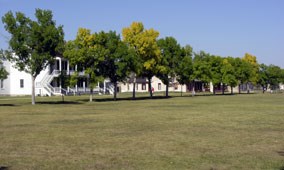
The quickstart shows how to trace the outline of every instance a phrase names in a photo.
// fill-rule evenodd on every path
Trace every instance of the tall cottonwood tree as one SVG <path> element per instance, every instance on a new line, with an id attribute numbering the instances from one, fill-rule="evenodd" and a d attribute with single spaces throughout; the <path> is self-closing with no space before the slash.
<path id="1" fill-rule="evenodd" d="M 3 53 L 1 49 L 0 57 L 0 81 L 1 80 L 6 79 L 8 75 L 8 73 L 3 66 L 3 64 L 1 60 L 3 59 L 1 59 L 3 56 L 1 54 Z"/>
<path id="2" fill-rule="evenodd" d="M 248 75 L 247 79 L 245 83 L 247 84 L 247 93 L 250 93 L 249 83 L 256 84 L 258 80 L 259 64 L 258 64 L 256 56 L 254 56 L 248 53 L 245 53 L 245 55 L 242 59 L 245 63 L 243 64 L 245 64 L 247 68 L 242 68 L 245 69 L 248 71 Z"/>
<path id="3" fill-rule="evenodd" d="M 35 13 L 36 21 L 34 21 L 27 17 L 22 12 L 16 12 L 15 16 L 11 11 L 7 13 L 2 17 L 2 21 L 7 32 L 11 33 L 11 38 L 9 41 L 9 49 L 4 52 L 5 57 L 10 61 L 15 63 L 16 68 L 21 71 L 25 71 L 27 73 L 31 75 L 32 81 L 32 104 L 35 105 L 35 80 L 42 70 L 52 63 L 57 55 L 62 52 L 64 41 L 64 37 L 63 26 L 56 26 L 56 22 L 53 20 L 53 16 L 51 10 L 46 10 L 36 9 Z"/>
<path id="4" fill-rule="evenodd" d="M 242 58 L 237 57 L 236 59 L 235 57 L 235 67 L 236 77 L 238 81 L 238 90 L 240 95 L 241 91 L 241 84 L 244 84 L 249 82 L 249 79 L 251 75 L 251 71 L 252 67 L 251 64 L 250 64 L 242 59 Z"/>
<path id="5" fill-rule="evenodd" d="M 150 97 L 152 97 L 151 83 L 152 77 L 159 71 L 157 70 L 162 70 L 163 68 L 159 63 L 161 59 L 160 50 L 157 44 L 157 39 L 159 35 L 159 32 L 153 29 L 145 29 L 143 24 L 140 22 L 133 22 L 129 27 L 125 28 L 122 30 L 123 40 L 125 42 L 132 48 L 135 50 L 137 58 L 141 63 L 140 67 L 138 64 L 137 68 L 141 69 L 139 70 L 135 70 L 136 75 L 139 76 L 147 77 L 148 81 L 148 88 L 150 93 Z M 133 97 L 135 97 L 135 86 L 134 84 L 133 91 Z M 135 85 L 135 80 L 134 83 Z"/>
<path id="6" fill-rule="evenodd" d="M 269 87 L 273 90 L 277 88 L 282 81 L 282 79 L 283 77 L 281 68 L 278 66 L 273 65 L 269 65 L 261 64 L 260 67 L 258 75 L 259 76 L 258 83 L 259 84 L 261 85 L 263 89 L 263 93 L 265 92 L 265 88 L 266 89 Z"/>
<path id="7" fill-rule="evenodd" d="M 210 54 L 203 51 L 198 52 L 200 53 L 194 53 L 193 66 L 193 73 L 191 77 L 191 79 L 193 82 L 193 86 L 192 90 L 194 94 L 195 92 L 195 80 L 198 80 L 203 82 L 204 83 L 210 83 L 211 79 L 211 73 L 212 75 L 210 64 Z"/>
<path id="8" fill-rule="evenodd" d="M 238 83 L 236 72 L 236 65 L 235 58 L 231 57 L 225 57 L 227 58 L 223 58 L 221 69 L 222 80 L 224 84 L 229 85 L 231 88 L 231 94 L 234 94 L 233 89 Z M 224 87 L 223 89 L 223 95 L 224 93 Z"/>
<path id="9" fill-rule="evenodd" d="M 76 38 L 77 39 L 68 41 L 65 46 L 64 57 L 65 57 L 69 60 L 70 64 L 70 65 L 75 66 L 77 65 L 78 70 L 76 71 L 84 71 L 86 76 L 88 77 L 88 82 L 90 89 L 90 100 L 88 101 L 92 102 L 93 98 L 93 89 L 96 85 L 97 82 L 101 80 L 100 72 L 97 68 L 99 63 L 104 60 L 105 54 L 106 56 L 107 52 L 102 43 L 106 40 L 102 38 L 102 35 L 95 34 L 91 34 L 91 30 L 84 28 L 79 28 L 77 34 Z"/>
<path id="10" fill-rule="evenodd" d="M 177 78 L 177 81 L 182 85 L 188 84 L 188 83 L 192 82 L 193 67 L 192 54 L 193 53 L 192 48 L 190 45 L 186 45 L 185 47 L 181 48 L 181 53 L 178 57 L 178 61 L 179 61 L 176 67 L 177 68 L 174 68 Z M 181 97 L 182 95 L 182 89 L 181 90 Z M 180 87 L 182 88 L 182 86 Z"/>
<path id="11" fill-rule="evenodd" d="M 103 61 L 99 62 L 98 68 L 99 68 L 101 75 L 102 75 L 109 78 L 111 82 L 114 86 L 114 100 L 116 100 L 117 96 L 117 86 L 118 82 L 124 82 L 128 76 L 129 76 L 135 55 L 133 51 L 123 42 L 121 41 L 120 36 L 115 33 L 117 32 L 111 31 L 107 33 L 103 32 L 100 32 L 100 33 L 96 35 L 99 36 L 103 43 L 101 45 L 105 48 L 106 52 Z"/>
<path id="12" fill-rule="evenodd" d="M 210 76 L 210 80 L 213 86 L 213 92 L 214 96 L 216 94 L 216 90 L 215 89 L 217 84 L 222 83 L 222 75 L 221 71 L 222 63 L 223 59 L 219 56 L 217 56 L 211 55 L 209 59 Z"/>
<path id="13" fill-rule="evenodd" d="M 177 66 L 180 61 L 181 49 L 180 45 L 178 43 L 175 38 L 171 37 L 166 37 L 158 40 L 158 45 L 161 51 L 161 60 L 160 65 L 164 67 L 164 69 L 160 70 L 157 75 L 162 81 L 166 86 L 166 97 L 168 97 L 169 86 L 170 82 L 173 82 L 173 78 L 176 77 L 176 73 L 175 71 Z"/>

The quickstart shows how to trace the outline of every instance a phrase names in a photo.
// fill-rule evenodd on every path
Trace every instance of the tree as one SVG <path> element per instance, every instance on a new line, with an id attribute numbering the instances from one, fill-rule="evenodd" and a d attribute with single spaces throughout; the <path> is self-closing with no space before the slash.
<path id="1" fill-rule="evenodd" d="M 281 83 L 284 83 L 284 69 L 282 67 L 281 71 L 280 75 L 281 73 L 281 79 L 280 77 Z"/>
<path id="2" fill-rule="evenodd" d="M 249 83 L 256 84 L 258 80 L 259 65 L 257 61 L 256 56 L 254 56 L 248 53 L 246 53 L 244 57 L 241 59 L 250 65 L 245 69 L 250 69 L 249 72 L 246 82 L 247 86 L 247 93 L 250 93 L 249 84 Z"/>
<path id="3" fill-rule="evenodd" d="M 209 76 L 210 74 L 210 79 L 213 85 L 213 94 L 215 95 L 216 91 L 215 93 L 215 88 L 216 84 L 222 83 L 222 70 L 221 72 L 222 60 L 223 60 L 220 56 L 216 56 L 212 55 L 211 57 L 210 55 L 209 62 L 210 73 Z"/>
<path id="4" fill-rule="evenodd" d="M 222 62 L 221 72 L 222 76 L 222 82 L 225 84 L 229 85 L 231 88 L 231 94 L 233 94 L 233 87 L 235 87 L 238 83 L 236 72 L 235 59 L 231 57 L 226 57 L 228 58 L 224 58 Z M 224 91 L 223 92 L 224 94 Z"/>
<path id="5" fill-rule="evenodd" d="M 5 57 L 10 61 L 15 63 L 16 68 L 21 71 L 24 71 L 32 76 L 32 104 L 35 105 L 35 80 L 42 70 L 52 63 L 56 55 L 62 52 L 64 41 L 64 36 L 63 27 L 61 26 L 56 27 L 56 23 L 53 19 L 52 11 L 46 10 L 36 9 L 35 15 L 37 20 L 34 21 L 27 17 L 21 12 L 16 12 L 15 17 L 11 11 L 5 14 L 2 18 L 5 28 L 11 35 L 11 39 L 9 41 L 9 49 L 5 51 Z"/>
<path id="6" fill-rule="evenodd" d="M 8 73 L 3 66 L 3 64 L 1 60 L 2 57 L 0 52 L 0 80 L 3 80 L 7 78 L 8 74 Z"/>
<path id="7" fill-rule="evenodd" d="M 65 57 L 69 60 L 70 64 L 70 65 L 74 66 L 77 65 L 77 70 L 75 71 L 84 71 L 87 78 L 90 89 L 90 102 L 92 102 L 93 98 L 93 89 L 96 85 L 97 82 L 101 80 L 100 72 L 97 68 L 99 63 L 104 60 L 104 58 L 107 53 L 106 49 L 102 46 L 102 42 L 104 42 L 105 38 L 101 37 L 104 35 L 92 34 L 91 33 L 90 29 L 80 28 L 79 27 L 77 35 L 75 40 L 68 41 L 66 44 L 64 53 L 64 57 Z M 73 76 L 72 81 L 72 83 L 76 82 Z"/>
<path id="8" fill-rule="evenodd" d="M 134 62 L 135 61 L 136 61 L 133 66 L 131 70 L 133 73 L 131 78 L 133 79 L 133 99 L 135 99 L 136 81 L 136 77 L 139 76 L 140 76 L 142 69 L 143 65 L 139 49 L 141 45 L 139 42 L 140 34 L 143 32 L 144 28 L 143 24 L 140 22 L 133 22 L 129 27 L 123 28 L 122 32 L 123 40 L 127 45 L 135 51 L 136 55 Z"/>
<path id="9" fill-rule="evenodd" d="M 278 88 L 280 82 L 281 84 L 282 80 L 282 71 L 280 67 L 274 65 L 270 65 L 268 66 L 264 64 L 261 64 L 260 67 L 259 74 L 259 78 L 258 83 L 262 86 L 263 90 L 263 94 L 265 91 L 265 89 L 267 89 L 269 85 L 272 90 Z"/>
<path id="10" fill-rule="evenodd" d="M 179 57 L 178 55 L 178 61 L 179 61 L 177 65 L 174 69 L 177 77 L 177 81 L 182 85 L 189 83 L 192 81 L 193 68 L 192 57 L 192 47 L 188 45 L 187 45 L 181 49 L 181 53 Z M 182 90 L 180 91 L 182 92 Z M 182 93 L 180 94 L 182 95 Z"/>
<path id="11" fill-rule="evenodd" d="M 167 37 L 163 39 L 159 39 L 157 43 L 160 48 L 162 57 L 161 60 L 160 65 L 164 67 L 164 69 L 160 70 L 157 75 L 162 81 L 166 86 L 166 97 L 168 97 L 168 93 L 169 85 L 170 82 L 173 82 L 173 79 L 176 75 L 176 66 L 177 68 L 179 61 L 180 63 L 181 48 L 179 44 L 177 42 L 175 38 L 171 37 Z"/>
<path id="12" fill-rule="evenodd" d="M 155 29 L 144 29 L 143 23 L 139 22 L 133 22 L 128 28 L 124 28 L 122 32 L 123 38 L 123 39 L 129 46 L 135 50 L 137 58 L 141 63 L 140 67 L 138 64 L 137 70 L 134 70 L 137 76 L 147 77 L 148 81 L 148 88 L 150 93 L 150 97 L 152 97 L 151 82 L 152 77 L 158 72 L 158 71 L 163 69 L 163 67 L 159 65 L 161 58 L 160 54 L 160 50 L 157 44 L 157 39 L 159 35 L 159 32 L 154 30 Z M 134 90 L 133 91 L 133 92 L 135 98 L 135 90 Z M 133 88 L 134 89 L 136 89 L 135 88 L 135 84 Z"/>
<path id="13" fill-rule="evenodd" d="M 241 88 L 240 90 L 241 84 L 248 83 L 250 78 L 251 74 L 252 65 L 242 59 L 238 57 L 239 58 L 235 58 L 235 67 L 236 77 L 238 81 L 239 89 L 239 95 L 241 92 Z"/>
<path id="14" fill-rule="evenodd" d="M 265 91 L 268 87 L 269 83 L 268 66 L 264 64 L 261 64 L 260 67 L 258 75 L 259 75 L 258 84 L 261 85 L 263 93 L 265 92 Z"/>
<path id="15" fill-rule="evenodd" d="M 106 43 L 102 44 L 107 51 L 106 55 L 104 56 L 104 60 L 99 63 L 99 65 L 98 65 L 102 75 L 109 78 L 111 82 L 114 86 L 114 100 L 116 100 L 117 92 L 117 83 L 125 81 L 126 79 L 129 75 L 131 70 L 131 66 L 133 63 L 134 52 L 131 51 L 125 43 L 121 41 L 120 36 L 116 34 L 116 32 L 111 31 L 107 33 L 102 32 L 98 34 L 105 34 L 105 36 L 103 35 L 101 36 L 106 38 L 104 42 Z"/>
<path id="16" fill-rule="evenodd" d="M 203 52 L 205 51 L 201 51 L 198 53 L 194 53 L 193 66 L 193 73 L 191 79 L 193 82 L 193 84 L 195 84 L 195 80 L 199 80 L 203 82 L 204 83 L 210 83 L 212 75 L 211 77 L 210 57 L 210 54 L 208 53 Z M 192 90 L 194 94 L 195 92 L 195 85 L 193 85 L 193 89 Z"/>

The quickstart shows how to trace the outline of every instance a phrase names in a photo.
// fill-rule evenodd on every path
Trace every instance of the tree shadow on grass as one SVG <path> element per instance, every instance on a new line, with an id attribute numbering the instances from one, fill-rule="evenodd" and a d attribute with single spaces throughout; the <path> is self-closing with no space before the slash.
<path id="1" fill-rule="evenodd" d="M 0 164 L 0 170 L 8 170 L 9 168 L 5 166 L 1 166 Z"/>
<path id="2" fill-rule="evenodd" d="M 14 104 L 0 104 L 0 106 L 7 106 L 12 107 L 17 105 Z M 1 169 L 0 168 L 0 170 L 1 170 Z"/>
<path id="3" fill-rule="evenodd" d="M 284 150 L 282 151 L 277 151 L 277 152 L 280 156 L 284 156 Z"/>
<path id="4" fill-rule="evenodd" d="M 43 104 L 54 105 L 59 104 L 63 105 L 74 104 L 82 104 L 80 102 L 76 101 L 40 101 L 35 103 L 39 104 Z"/>
<path id="5" fill-rule="evenodd" d="M 277 151 L 277 152 L 280 156 L 284 156 L 284 150 L 280 150 L 282 151 Z M 279 170 L 284 170 L 284 165 L 280 167 Z"/>
<path id="6" fill-rule="evenodd" d="M 107 98 L 97 99 L 93 99 L 93 101 L 98 102 L 107 102 L 122 101 L 135 101 L 150 100 L 165 99 L 169 99 L 173 97 L 157 96 L 153 96 L 152 98 L 148 97 L 136 97 L 134 100 L 132 97 L 118 98 L 115 100 L 112 98 Z M 89 99 L 80 99 L 78 100 L 77 101 L 85 102 L 89 102 Z"/>

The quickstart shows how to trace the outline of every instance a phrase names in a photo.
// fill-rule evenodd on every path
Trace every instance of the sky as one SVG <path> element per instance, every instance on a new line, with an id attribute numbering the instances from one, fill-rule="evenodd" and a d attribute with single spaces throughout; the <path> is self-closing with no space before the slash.
<path id="1" fill-rule="evenodd" d="M 115 31 L 120 34 L 122 29 L 131 25 L 132 22 L 137 21 L 142 22 L 147 30 L 152 28 L 160 32 L 160 38 L 171 36 L 175 38 L 182 46 L 191 45 L 195 52 L 204 51 L 214 55 L 238 57 L 243 57 L 246 52 L 256 56 L 259 63 L 269 64 L 273 64 L 284 68 L 284 0 L 79 0 L 0 0 L 0 17 L 9 11 L 15 12 L 20 11 L 32 19 L 35 19 L 34 14 L 36 8 L 51 10 L 57 25 L 63 25 L 65 34 L 65 40 L 71 40 L 75 38 L 78 28 L 89 28 L 92 32 L 107 31 Z M 9 35 L 4 28 L 4 24 L 0 21 L 0 49 L 6 49 L 8 46 L 7 39 Z"/>

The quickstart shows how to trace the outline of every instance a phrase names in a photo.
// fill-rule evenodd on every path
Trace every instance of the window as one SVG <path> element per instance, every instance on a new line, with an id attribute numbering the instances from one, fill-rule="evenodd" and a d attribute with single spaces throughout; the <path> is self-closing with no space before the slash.
<path id="1" fill-rule="evenodd" d="M 142 83 L 142 90 L 146 90 L 146 84 L 144 83 Z"/>
<path id="2" fill-rule="evenodd" d="M 1 79 L 0 82 L 0 88 L 3 89 L 4 87 L 4 80 Z"/>
<path id="3" fill-rule="evenodd" d="M 24 88 L 24 79 L 20 79 L 20 88 Z"/>
<path id="4" fill-rule="evenodd" d="M 158 83 L 158 90 L 161 90 L 161 83 Z"/>

